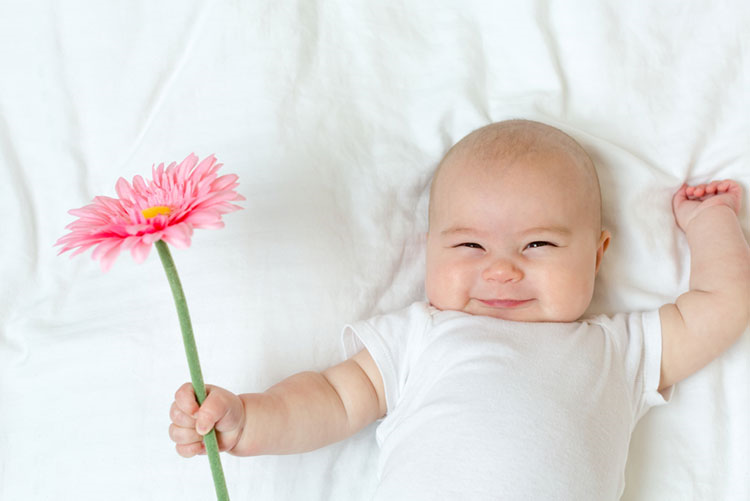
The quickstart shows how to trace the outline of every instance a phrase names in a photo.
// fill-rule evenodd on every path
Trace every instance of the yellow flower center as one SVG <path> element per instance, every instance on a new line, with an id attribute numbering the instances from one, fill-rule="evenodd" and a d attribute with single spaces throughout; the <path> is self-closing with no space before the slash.
<path id="1" fill-rule="evenodd" d="M 166 206 L 155 206 L 147 208 L 141 211 L 143 215 L 146 219 L 150 219 L 159 215 L 168 215 L 171 213 L 171 209 Z"/>

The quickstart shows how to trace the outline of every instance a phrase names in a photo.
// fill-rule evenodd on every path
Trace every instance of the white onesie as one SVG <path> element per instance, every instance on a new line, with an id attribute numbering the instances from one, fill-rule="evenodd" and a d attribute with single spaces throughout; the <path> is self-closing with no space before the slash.
<path id="1" fill-rule="evenodd" d="M 650 407 L 666 402 L 657 389 L 660 377 L 661 333 L 658 312 L 619 314 L 611 318 L 602 316 L 576 323 L 529 323 L 508 321 L 451 311 L 440 311 L 423 303 L 416 303 L 406 309 L 347 326 L 344 330 L 344 347 L 348 357 L 366 347 L 382 372 L 388 413 L 376 429 L 380 449 L 378 499 L 429 500 L 455 499 L 552 500 L 618 500 L 624 488 L 624 471 L 630 436 L 637 421 Z"/>

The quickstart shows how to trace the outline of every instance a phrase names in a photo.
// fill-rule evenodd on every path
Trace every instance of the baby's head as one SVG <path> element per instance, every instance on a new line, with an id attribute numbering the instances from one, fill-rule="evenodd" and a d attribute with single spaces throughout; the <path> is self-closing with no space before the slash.
<path id="1" fill-rule="evenodd" d="M 431 304 L 441 310 L 454 310 L 518 321 L 570 322 L 579 319 L 591 302 L 596 274 L 610 238 L 609 233 L 601 228 L 601 201 L 598 180 L 592 161 L 580 145 L 558 129 L 540 123 L 523 120 L 513 120 L 489 125 L 471 133 L 450 149 L 438 167 L 431 187 L 427 249 L 426 292 Z"/>

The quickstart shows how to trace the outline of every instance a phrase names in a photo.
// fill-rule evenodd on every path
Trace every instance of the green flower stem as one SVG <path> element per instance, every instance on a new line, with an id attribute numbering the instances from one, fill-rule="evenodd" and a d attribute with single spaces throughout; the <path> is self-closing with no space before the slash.
<path id="1" fill-rule="evenodd" d="M 160 239 L 155 244 L 167 276 L 173 295 L 181 328 L 184 346 L 194 391 L 200 405 L 206 399 L 206 392 L 199 361 L 197 350 L 185 297 L 175 265 L 167 244 Z M 229 501 L 226 483 L 219 455 L 218 444 L 214 428 L 203 437 L 212 473 L 216 493 L 218 501 Z"/>

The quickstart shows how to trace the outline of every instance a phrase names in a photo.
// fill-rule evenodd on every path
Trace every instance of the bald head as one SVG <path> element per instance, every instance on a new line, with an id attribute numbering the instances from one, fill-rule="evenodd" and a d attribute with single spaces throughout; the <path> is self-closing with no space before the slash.
<path id="1" fill-rule="evenodd" d="M 441 164 L 449 160 L 454 156 L 468 153 L 478 160 L 505 159 L 511 159 L 520 155 L 537 151 L 559 150 L 568 154 L 584 167 L 590 169 L 594 175 L 592 161 L 580 145 L 569 136 L 557 128 L 535 121 L 517 119 L 493 123 L 473 131 L 453 146 L 445 156 Z"/>
<path id="2" fill-rule="evenodd" d="M 567 160 L 546 165 L 539 165 L 538 168 L 546 170 L 550 176 L 561 176 L 572 180 L 581 187 L 582 200 L 593 212 L 597 232 L 601 227 L 601 198 L 598 178 L 592 161 L 583 148 L 572 138 L 558 129 L 542 123 L 526 120 L 510 120 L 491 124 L 474 131 L 462 139 L 451 148 L 440 163 L 434 176 L 430 196 L 430 218 L 432 218 L 435 200 L 443 178 L 460 175 L 461 169 L 508 169 L 519 163 L 520 158 L 557 158 Z M 451 170 L 450 176 L 445 174 Z"/>

